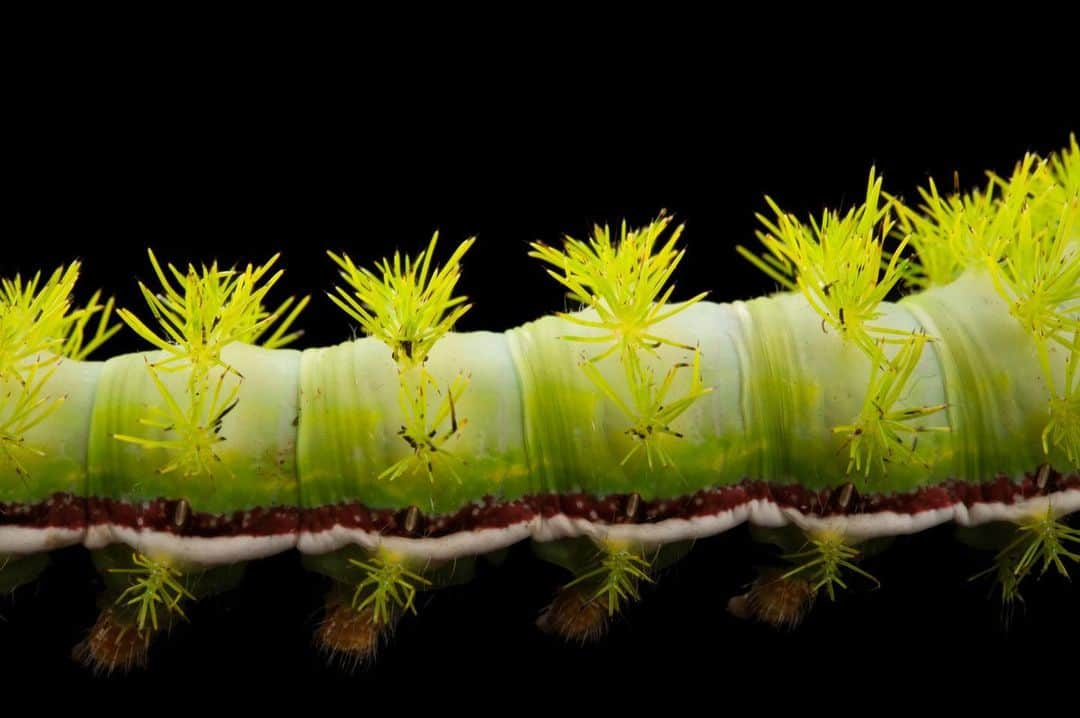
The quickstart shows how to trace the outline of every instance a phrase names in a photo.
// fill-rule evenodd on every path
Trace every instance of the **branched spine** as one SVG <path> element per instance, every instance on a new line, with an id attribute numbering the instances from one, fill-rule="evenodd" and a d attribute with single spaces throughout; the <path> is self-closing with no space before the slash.
<path id="1" fill-rule="evenodd" d="M 431 586 L 431 582 L 420 574 L 407 568 L 404 559 L 384 552 L 365 562 L 349 558 L 349 563 L 363 572 L 364 576 L 356 585 L 351 602 L 352 609 L 360 614 L 368 610 L 373 624 L 391 624 L 400 613 L 411 612 L 415 614 L 415 598 L 419 587 Z"/>
<path id="2" fill-rule="evenodd" d="M 1077 334 L 1080 326 L 1080 150 L 1074 134 L 1068 149 L 1046 160 L 1029 153 L 1016 166 L 1008 180 L 990 172 L 986 190 L 942 198 L 932 180 L 928 190 L 920 190 L 924 202 L 919 213 L 896 202 L 902 226 L 918 255 L 907 278 L 908 284 L 919 287 L 947 284 L 969 267 L 986 266 L 997 292 L 1008 304 L 1010 313 L 1034 340 L 1044 378 L 1049 389 L 1048 422 L 1042 435 L 1044 452 L 1049 453 L 1051 445 L 1060 447 L 1074 464 L 1080 460 L 1080 391 L 1077 387 Z M 1050 351 L 1053 344 L 1068 351 L 1064 385 L 1060 390 L 1051 367 Z"/>
<path id="3" fill-rule="evenodd" d="M 66 397 L 46 395 L 46 386 L 63 358 L 83 360 L 118 331 L 119 325 L 110 323 L 114 305 L 112 298 L 101 304 L 101 291 L 94 293 L 85 307 L 71 311 L 71 297 L 80 269 L 78 261 L 64 267 L 60 267 L 43 283 L 40 272 L 25 283 L 19 275 L 0 283 L 0 456 L 21 478 L 29 474 L 21 459 L 27 455 L 44 456 L 44 451 L 27 443 L 24 437 L 29 430 L 46 420 L 62 404 Z M 96 315 L 97 323 L 92 332 L 87 331 Z"/>
<path id="4" fill-rule="evenodd" d="M 652 564 L 635 548 L 625 543 L 609 540 L 597 541 L 598 549 L 594 567 L 584 572 L 563 588 L 568 589 L 583 584 L 597 587 L 591 598 L 592 601 L 602 600 L 607 607 L 609 617 L 619 613 L 627 602 L 640 600 L 639 587 L 641 582 L 652 582 L 649 572 Z"/>
<path id="5" fill-rule="evenodd" d="M 776 216 L 776 221 L 757 215 L 765 230 L 756 234 L 769 253 L 759 257 L 742 247 L 736 248 L 745 258 L 789 290 L 801 292 L 812 309 L 821 317 L 823 331 L 830 326 L 864 353 L 871 363 L 871 376 L 861 411 L 850 423 L 833 427 L 833 433 L 846 436 L 845 445 L 849 446 L 848 472 L 862 469 L 868 478 L 875 463 L 884 474 L 889 461 L 916 462 L 917 434 L 924 431 L 949 431 L 947 427 L 912 426 L 910 422 L 944 410 L 946 405 L 896 408 L 929 338 L 924 333 L 899 330 L 873 324 L 880 314 L 879 306 L 902 278 L 912 276 L 910 260 L 900 258 L 911 237 L 906 234 L 890 256 L 885 249 L 885 239 L 893 232 L 895 199 L 882 194 L 882 180 L 871 170 L 864 202 L 843 215 L 829 210 L 808 225 L 780 209 L 770 198 L 766 199 Z M 914 434 L 911 448 L 898 456 L 893 452 L 904 445 L 903 433 Z M 888 358 L 885 345 L 901 345 L 892 359 Z"/>
<path id="6" fill-rule="evenodd" d="M 243 271 L 219 269 L 216 262 L 199 270 L 190 264 L 185 274 L 169 263 L 167 270 L 179 287 L 175 287 L 150 250 L 148 256 L 164 293 L 156 295 L 140 282 L 139 287 L 160 328 L 155 332 L 129 309 L 120 309 L 117 314 L 138 335 L 165 353 L 164 358 L 146 366 L 164 405 L 152 407 L 152 416 L 140 419 L 140 423 L 164 432 L 164 440 L 117 433 L 114 438 L 150 449 L 166 449 L 172 457 L 156 471 L 165 474 L 179 469 L 184 476 L 204 475 L 213 476 L 220 461 L 214 446 L 225 439 L 221 434 L 222 421 L 238 404 L 242 376 L 222 359 L 222 350 L 232 342 L 256 343 L 277 322 L 274 332 L 262 344 L 270 349 L 285 346 L 303 333 L 288 330 L 309 301 L 308 296 L 295 303 L 291 296 L 273 312 L 265 310 L 263 300 L 284 272 L 280 269 L 260 285 L 279 257 L 275 255 L 259 268 L 249 264 Z M 175 397 L 159 374 L 187 371 L 186 397 Z"/>
<path id="7" fill-rule="evenodd" d="M 842 534 L 835 531 L 827 531 L 808 537 L 807 549 L 783 557 L 795 563 L 795 567 L 781 576 L 781 580 L 788 580 L 797 577 L 803 578 L 809 582 L 811 592 L 815 595 L 823 589 L 831 600 L 835 600 L 837 588 L 844 589 L 849 588 L 842 577 L 845 570 L 855 573 L 879 586 L 879 581 L 870 574 L 853 563 L 860 552 L 847 544 Z"/>
<path id="8" fill-rule="evenodd" d="M 597 321 L 565 313 L 557 314 L 569 322 L 601 332 L 593 336 L 563 336 L 567 340 L 590 343 L 609 344 L 608 348 L 580 363 L 589 380 L 622 411 L 632 425 L 625 432 L 635 443 L 622 460 L 623 465 L 643 447 L 649 468 L 653 467 L 654 455 L 665 469 L 674 463 L 660 441 L 664 436 L 679 438 L 683 435 L 670 425 L 711 389 L 702 385 L 700 370 L 700 349 L 680 343 L 655 333 L 654 325 L 677 314 L 706 297 L 705 292 L 672 307 L 667 303 L 676 287 L 667 284 L 686 251 L 675 247 L 684 227 L 679 225 L 658 250 L 657 245 L 672 219 L 664 214 L 642 229 L 629 229 L 624 221 L 617 241 L 613 241 L 610 227 L 596 227 L 588 243 L 566 236 L 562 251 L 534 241 L 530 255 L 558 268 L 547 273 L 568 289 L 569 298 L 591 308 L 599 316 Z M 695 352 L 692 362 L 676 362 L 657 386 L 653 370 L 643 364 L 641 353 L 654 353 L 662 344 Z M 597 368 L 600 361 L 618 352 L 631 400 L 626 401 Z M 678 369 L 691 369 L 690 386 L 685 394 L 677 398 L 668 398 Z"/>
<path id="9" fill-rule="evenodd" d="M 65 396 L 51 397 L 44 394 L 44 388 L 57 368 L 58 362 L 54 359 L 47 364 L 40 359 L 29 363 L 22 368 L 22 384 L 6 390 L 0 406 L 0 453 L 8 464 L 13 467 L 17 475 L 25 478 L 29 473 L 19 456 L 25 453 L 40 457 L 45 455 L 44 451 L 27 443 L 24 437 L 28 431 L 49 417 L 63 403 Z M 7 385 L 13 382 L 3 381 Z"/>
<path id="10" fill-rule="evenodd" d="M 863 407 L 853 424 L 833 427 L 833 433 L 844 435 L 849 446 L 849 461 L 847 472 L 862 469 L 867 477 L 875 461 L 883 474 L 887 471 L 887 463 L 896 459 L 896 449 L 903 449 L 902 460 L 917 461 L 917 438 L 919 433 L 931 431 L 946 432 L 951 428 L 946 426 L 929 426 L 910 423 L 947 409 L 947 404 L 907 408 L 896 407 L 921 356 L 924 346 L 929 339 L 925 334 L 918 333 L 911 336 L 891 360 L 887 361 L 884 367 L 874 364 Z M 911 447 L 906 446 L 903 437 L 906 433 L 912 436 Z"/>
<path id="11" fill-rule="evenodd" d="M 1018 522 L 1014 539 L 998 552 L 995 557 L 994 566 L 972 577 L 972 581 L 993 572 L 995 578 L 995 585 L 999 588 L 1003 605 L 1009 611 L 1016 601 L 1023 601 L 1020 588 L 1025 579 L 1037 570 L 1040 577 L 1052 567 L 1064 578 L 1070 578 L 1066 561 L 1073 563 L 1080 562 L 1080 530 L 1070 527 L 1062 520 L 1056 518 L 1048 505 L 1047 510 Z"/>
<path id="12" fill-rule="evenodd" d="M 167 617 L 175 616 L 188 620 L 180 604 L 185 599 L 194 600 L 195 596 L 184 585 L 182 572 L 165 562 L 153 559 L 136 551 L 132 556 L 133 568 L 109 568 L 110 573 L 128 574 L 132 577 L 131 584 L 120 593 L 116 600 L 118 606 L 130 607 L 135 610 L 139 634 L 148 642 L 154 633 L 160 630 L 159 610 L 163 610 Z"/>
<path id="13" fill-rule="evenodd" d="M 825 325 L 832 327 L 874 360 L 882 359 L 881 342 L 904 343 L 909 333 L 872 324 L 879 316 L 878 307 L 892 289 L 908 271 L 908 261 L 900 259 L 906 240 L 886 259 L 884 241 L 894 226 L 890 201 L 882 202 L 881 179 L 871 171 L 864 203 L 841 216 L 838 212 L 825 211 L 820 221 L 813 220 L 807 225 L 785 212 L 770 198 L 765 198 L 776 215 L 775 222 L 760 214 L 756 216 L 766 229 L 756 234 L 769 253 L 759 257 L 741 246 L 737 248 L 740 254 L 787 289 L 800 291 Z"/>
<path id="14" fill-rule="evenodd" d="M 432 260 L 438 237 L 436 231 L 427 248 L 414 258 L 395 253 L 393 263 L 384 258 L 377 266 L 380 276 L 365 268 L 357 267 L 349 255 L 329 253 L 349 289 L 339 286 L 328 297 L 358 323 L 366 334 L 380 340 L 390 348 L 398 371 L 399 404 L 404 422 L 397 433 L 412 451 L 384 470 L 377 478 L 390 480 L 422 472 L 434 483 L 436 473 L 445 472 L 460 483 L 454 464 L 461 462 L 444 447 L 467 423 L 467 419 L 458 416 L 456 405 L 468 384 L 468 376 L 460 373 L 442 393 L 437 380 L 425 367 L 429 354 L 435 345 L 471 307 L 466 297 L 452 294 L 460 278 L 462 256 L 476 240 L 472 237 L 461 243 L 444 266 L 432 268 Z M 429 396 L 441 396 L 433 412 L 429 406 Z"/>
<path id="15" fill-rule="evenodd" d="M 1055 392 L 1051 397 L 1049 410 L 1050 418 L 1042 434 L 1043 449 L 1045 453 L 1049 453 L 1050 443 L 1063 448 L 1069 460 L 1076 464 L 1080 464 L 1080 368 L 1080 331 L 1075 331 L 1071 348 L 1065 364 L 1064 391 L 1059 395 Z"/>

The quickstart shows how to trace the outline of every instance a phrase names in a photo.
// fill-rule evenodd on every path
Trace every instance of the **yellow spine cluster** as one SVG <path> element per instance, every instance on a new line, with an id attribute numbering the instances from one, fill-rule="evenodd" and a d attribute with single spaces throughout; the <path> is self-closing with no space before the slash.
<path id="1" fill-rule="evenodd" d="M 1062 577 L 1069 578 L 1067 563 L 1080 563 L 1080 530 L 1071 527 L 1055 516 L 1048 505 L 1047 508 L 1017 522 L 1013 539 L 997 553 L 992 567 L 972 577 L 973 581 L 987 574 L 993 574 L 1007 617 L 1017 601 L 1024 602 L 1019 589 L 1026 578 L 1034 574 L 1040 577 L 1044 575 L 1052 568 Z"/>
<path id="2" fill-rule="evenodd" d="M 826 531 L 808 536 L 807 545 L 800 551 L 784 556 L 796 566 L 783 574 L 779 580 L 788 580 L 798 577 L 808 582 L 812 597 L 817 595 L 823 589 L 831 600 L 835 600 L 837 588 L 844 589 L 849 588 L 842 577 L 845 571 L 851 572 L 879 586 L 878 580 L 852 562 L 859 557 L 860 552 L 848 544 L 843 534 L 835 531 Z"/>
<path id="3" fill-rule="evenodd" d="M 468 384 L 468 376 L 459 373 L 443 392 L 437 380 L 425 367 L 431 349 L 471 307 L 466 298 L 452 294 L 460 277 L 460 260 L 476 239 L 471 237 L 459 245 L 444 266 L 433 268 L 432 261 L 438 238 L 436 231 L 427 248 L 414 259 L 396 252 L 392 263 L 386 258 L 376 265 L 379 275 L 365 268 L 357 267 L 347 255 L 328 254 L 337 265 L 348 289 L 339 286 L 329 298 L 358 323 L 367 335 L 377 338 L 390 348 L 399 378 L 399 403 L 404 423 L 398 433 L 412 451 L 382 472 L 378 478 L 390 480 L 424 471 L 432 483 L 436 474 L 445 472 L 460 481 L 454 465 L 458 459 L 446 449 L 446 444 L 460 432 L 468 420 L 457 415 L 456 406 Z M 433 395 L 442 397 L 433 409 L 428 399 Z"/>
<path id="4" fill-rule="evenodd" d="M 170 459 L 156 471 L 166 473 L 178 470 L 185 476 L 213 475 L 221 460 L 215 452 L 215 445 L 224 440 L 220 430 L 224 417 L 238 405 L 242 376 L 222 359 L 223 348 L 234 342 L 260 343 L 269 348 L 285 346 L 303 333 L 288 330 L 310 299 L 306 296 L 294 305 L 294 298 L 286 299 L 273 313 L 264 309 L 263 300 L 284 272 L 279 270 L 259 285 L 278 259 L 277 254 L 259 268 L 249 264 L 244 270 L 219 269 L 217 263 L 197 269 L 190 264 L 185 274 L 169 263 L 165 273 L 151 250 L 147 252 L 163 293 L 155 294 L 140 281 L 139 287 L 159 326 L 157 332 L 127 309 L 120 309 L 117 314 L 133 331 L 164 353 L 165 357 L 153 362 L 147 361 L 147 370 L 164 404 L 153 408 L 152 416 L 140 419 L 140 423 L 165 433 L 163 440 L 117 433 L 114 438 L 150 449 L 167 449 Z M 177 397 L 163 381 L 161 373 L 187 372 L 185 395 Z M 262 338 L 276 322 L 277 326 L 268 338 Z"/>
<path id="5" fill-rule="evenodd" d="M 12 467 L 19 476 L 26 477 L 27 471 L 21 459 L 27 455 L 44 456 L 44 451 L 25 442 L 26 433 L 49 417 L 66 397 L 48 395 L 45 388 L 62 358 L 82 360 L 106 341 L 119 329 L 119 325 L 110 324 L 114 304 L 112 298 L 101 304 L 101 292 L 95 292 L 86 306 L 72 311 L 72 294 L 80 269 L 78 261 L 64 267 L 60 267 L 43 283 L 40 272 L 26 282 L 19 275 L 0 281 L 0 460 Z M 96 324 L 91 332 L 91 323 L 96 317 Z"/>
<path id="6" fill-rule="evenodd" d="M 887 471 L 887 463 L 896 459 L 896 447 L 903 447 L 905 451 L 900 460 L 917 462 L 917 434 L 930 431 L 947 432 L 950 427 L 931 427 L 910 423 L 948 408 L 946 404 L 905 408 L 896 408 L 929 338 L 922 333 L 912 335 L 892 358 L 882 364 L 874 362 L 870 381 L 860 413 L 851 424 L 833 427 L 833 432 L 846 437 L 845 441 L 849 448 L 849 461 L 847 472 L 862 470 L 867 477 L 875 463 L 883 474 Z M 906 435 L 912 437 L 911 447 L 907 447 L 904 441 Z"/>
<path id="7" fill-rule="evenodd" d="M 1048 409 L 1049 419 L 1043 434 L 1044 450 L 1049 453 L 1051 445 L 1061 448 L 1073 463 L 1080 462 L 1080 373 L 1075 368 L 1080 359 L 1077 331 L 1080 327 L 1080 148 L 1074 135 L 1068 149 L 1046 160 L 1028 153 L 1007 179 L 991 173 L 985 189 L 943 197 L 931 180 L 928 189 L 921 190 L 922 204 L 917 212 L 895 201 L 901 228 L 917 254 L 905 278 L 909 286 L 922 287 L 946 284 L 970 267 L 985 267 L 1013 317 L 1028 331 L 1035 343 L 1044 377 L 1051 394 Z M 1050 351 L 1067 351 L 1064 385 L 1056 380 L 1051 369 Z"/>
<path id="8" fill-rule="evenodd" d="M 639 586 L 642 582 L 653 583 L 649 573 L 653 565 L 642 553 L 640 548 L 628 543 L 606 539 L 596 541 L 598 551 L 595 557 L 593 566 L 565 585 L 564 590 L 580 585 L 596 588 L 589 601 L 601 601 L 606 607 L 609 618 L 622 611 L 625 603 L 640 600 Z"/>
<path id="9" fill-rule="evenodd" d="M 822 317 L 823 326 L 829 325 L 875 360 L 883 359 L 882 342 L 904 343 L 909 333 L 873 324 L 879 316 L 878 306 L 908 270 L 907 262 L 900 259 L 906 240 L 889 257 L 883 245 L 894 225 L 891 202 L 882 198 L 882 180 L 871 170 L 864 203 L 842 215 L 834 211 L 825 211 L 820 219 L 804 224 L 792 215 L 783 211 L 771 198 L 765 198 L 777 217 L 773 221 L 758 213 L 757 217 L 766 229 L 756 234 L 769 253 L 759 257 L 741 246 L 736 251 L 787 289 L 800 291 L 814 310 Z"/>
<path id="10" fill-rule="evenodd" d="M 416 613 L 415 600 L 418 588 L 431 586 L 431 582 L 418 573 L 407 569 L 404 558 L 383 552 L 365 561 L 349 559 L 350 565 L 361 570 L 365 577 L 355 584 L 350 606 L 357 612 L 371 610 L 371 623 L 391 625 L 400 614 L 408 612 Z"/>
<path id="11" fill-rule="evenodd" d="M 678 438 L 682 436 L 671 424 L 695 402 L 713 389 L 702 385 L 700 370 L 700 349 L 676 342 L 655 333 L 655 325 L 703 299 L 705 292 L 674 306 L 667 304 L 675 288 L 669 281 L 686 250 L 675 248 L 684 226 L 678 226 L 658 248 L 659 243 L 672 219 L 664 214 L 642 229 L 629 229 L 624 221 L 616 241 L 609 227 L 596 227 L 588 242 L 566 237 L 562 251 L 534 241 L 530 255 L 556 267 L 547 273 L 569 290 L 568 298 L 592 309 L 598 317 L 594 320 L 567 313 L 558 314 L 568 322 L 600 332 L 590 336 L 564 336 L 567 340 L 611 345 L 580 364 L 590 381 L 621 410 L 631 424 L 625 432 L 635 443 L 622 460 L 623 464 L 643 448 L 648 466 L 653 467 L 654 456 L 664 468 L 674 464 L 662 441 L 663 437 Z M 653 353 L 664 344 L 693 352 L 693 360 L 674 363 L 660 382 L 642 361 L 642 353 Z M 629 392 L 628 400 L 601 373 L 597 363 L 617 352 Z M 691 370 L 690 387 L 681 397 L 669 397 L 677 374 L 682 368 Z"/>
<path id="12" fill-rule="evenodd" d="M 1080 462 L 1080 290 L 1080 148 L 1074 135 L 1067 149 L 1046 161 L 1031 153 L 1018 162 L 1008 179 L 990 172 L 985 189 L 942 196 L 933 182 L 921 192 L 922 205 L 916 210 L 895 201 L 901 229 L 916 252 L 905 282 L 914 287 L 940 286 L 955 280 L 964 270 L 986 268 L 999 295 L 1008 303 L 1009 312 L 1033 339 L 1046 385 L 1049 389 L 1048 420 L 1042 435 L 1044 453 L 1049 454 L 1052 446 L 1061 449 L 1073 464 Z M 1018 521 L 1014 539 L 997 554 L 993 571 L 1006 611 L 1021 599 L 1019 588 L 1024 579 L 1037 570 L 1041 574 L 1052 568 L 1067 577 L 1066 562 L 1080 559 L 1068 546 L 1080 544 L 1080 534 L 1046 512 Z M 1063 384 L 1053 375 L 1051 352 L 1066 352 Z"/>
<path id="13" fill-rule="evenodd" d="M 900 257 L 912 237 L 904 235 L 896 249 L 889 254 L 884 244 L 896 226 L 895 212 L 896 200 L 882 193 L 882 180 L 871 170 L 864 203 L 843 214 L 827 210 L 820 219 L 805 224 L 779 208 L 770 198 L 765 198 L 775 214 L 775 220 L 757 215 L 765 229 L 756 234 L 768 252 L 760 257 L 739 246 L 740 254 L 787 289 L 800 292 L 821 319 L 823 332 L 830 327 L 862 350 L 871 363 L 871 374 L 861 412 L 848 424 L 832 427 L 835 434 L 842 435 L 849 450 L 848 472 L 861 469 L 867 477 L 875 464 L 883 474 L 889 462 L 917 462 L 917 434 L 926 431 L 948 431 L 948 427 L 927 427 L 914 422 L 945 409 L 947 405 L 899 407 L 909 380 L 930 337 L 874 324 L 880 315 L 879 305 L 903 278 L 913 276 L 910 261 Z M 886 345 L 900 345 L 891 358 L 885 352 Z M 910 448 L 903 442 L 903 435 L 912 435 Z"/>
<path id="14" fill-rule="evenodd" d="M 1027 157 L 1004 187 L 1005 196 L 1021 193 L 1026 203 L 1011 218 L 1018 231 L 1012 242 L 998 237 L 988 259 L 991 275 L 1000 295 L 1009 302 L 1010 312 L 1035 340 L 1044 377 L 1051 394 L 1048 407 L 1049 419 L 1043 433 L 1044 452 L 1049 453 L 1051 444 L 1061 448 L 1073 464 L 1080 464 L 1080 388 L 1076 366 L 1080 358 L 1080 195 L 1080 156 L 1074 136 L 1071 151 L 1049 161 L 1039 161 L 1029 170 L 1030 161 Z M 1050 352 L 1054 346 L 1067 352 L 1064 385 L 1058 385 L 1051 369 Z"/>
<path id="15" fill-rule="evenodd" d="M 183 572 L 164 561 L 156 560 L 135 551 L 132 555 L 132 568 L 109 568 L 110 573 L 130 575 L 131 579 L 130 585 L 117 596 L 116 605 L 133 609 L 139 634 L 148 644 L 154 633 L 160 630 L 159 609 L 170 619 L 174 615 L 187 620 L 181 604 L 184 599 L 194 600 L 195 596 L 187 589 Z"/>

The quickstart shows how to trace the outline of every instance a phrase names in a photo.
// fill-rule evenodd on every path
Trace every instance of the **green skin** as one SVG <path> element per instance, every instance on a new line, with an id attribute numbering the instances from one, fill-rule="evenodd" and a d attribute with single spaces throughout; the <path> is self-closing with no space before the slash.
<path id="1" fill-rule="evenodd" d="M 49 404 L 60 396 L 66 397 L 46 420 L 30 429 L 23 437 L 25 445 L 36 448 L 42 455 L 14 448 L 13 453 L 26 471 L 26 475 L 20 476 L 13 465 L 0 454 L 0 503 L 37 503 L 58 492 L 82 496 L 86 494 L 87 480 L 86 460 L 91 418 L 97 388 L 104 366 L 103 362 L 82 362 L 62 360 L 43 391 Z M 17 391 L 16 386 L 7 386 L 4 391 Z"/>
<path id="2" fill-rule="evenodd" d="M 578 364 L 608 346 L 565 340 L 563 334 L 587 335 L 590 331 L 551 315 L 501 334 L 485 332 L 450 334 L 436 344 L 425 367 L 444 388 L 461 371 L 470 379 L 456 406 L 457 417 L 468 420 L 443 447 L 455 456 L 456 479 L 437 465 L 433 482 L 422 469 L 393 480 L 377 478 L 385 468 L 413 451 L 396 431 L 403 423 L 398 394 L 398 374 L 388 347 L 371 338 L 300 352 L 230 344 L 222 358 L 242 376 L 239 405 L 223 419 L 214 476 L 156 471 L 172 460 L 171 452 L 117 440 L 115 434 L 166 439 L 172 436 L 142 424 L 162 402 L 145 364 L 162 359 L 161 351 L 119 356 L 102 363 L 65 361 L 46 391 L 68 394 L 61 408 L 25 437 L 46 456 L 25 456 L 28 480 L 8 468 L 0 487 L 0 501 L 31 503 L 57 491 L 133 502 L 184 497 L 193 511 L 225 514 L 260 506 L 316 507 L 355 500 L 375 509 L 421 508 L 425 513 L 448 514 L 486 496 L 507 500 L 547 493 L 638 494 L 645 500 L 682 496 L 703 488 L 734 484 L 750 478 L 820 490 L 853 481 L 860 490 L 881 493 L 908 491 L 952 478 L 977 483 L 1003 473 L 1018 479 L 1047 461 L 1061 473 L 1078 470 L 1057 448 L 1044 455 L 1041 439 L 1050 396 L 1041 375 L 1034 340 L 1011 315 L 985 271 L 975 269 L 950 284 L 881 305 L 877 324 L 907 331 L 921 329 L 932 337 L 898 407 L 948 405 L 947 410 L 920 419 L 922 426 L 951 426 L 951 431 L 920 434 L 917 463 L 894 460 L 888 473 L 848 473 L 848 449 L 832 427 L 851 423 L 861 410 L 870 376 L 871 362 L 859 349 L 825 326 L 800 294 L 787 293 L 731 304 L 699 303 L 654 327 L 656 335 L 701 349 L 703 385 L 714 387 L 671 425 L 684 436 L 660 438 L 675 466 L 648 465 L 643 450 L 621 463 L 636 441 L 625 432 L 632 421 L 594 386 Z M 691 351 L 666 345 L 645 359 L 659 382 L 674 363 L 691 360 Z M 618 392 L 628 391 L 615 353 L 597 366 Z M 185 377 L 180 372 L 160 374 L 183 404 Z M 669 398 L 684 396 L 690 385 L 690 369 L 679 370 Z M 1063 384 L 1065 351 L 1050 351 L 1056 385 Z M 442 397 L 432 395 L 428 401 L 433 410 Z"/>

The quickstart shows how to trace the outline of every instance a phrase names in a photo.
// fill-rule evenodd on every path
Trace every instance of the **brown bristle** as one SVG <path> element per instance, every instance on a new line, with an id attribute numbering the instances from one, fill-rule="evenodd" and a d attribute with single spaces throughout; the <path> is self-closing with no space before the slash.
<path id="1" fill-rule="evenodd" d="M 813 599 L 813 590 L 809 582 L 798 577 L 785 578 L 780 570 L 772 570 L 764 573 L 754 582 L 748 594 L 733 599 L 729 604 L 729 610 L 735 615 L 742 618 L 749 618 L 781 628 L 794 628 L 804 619 L 811 606 Z"/>
<path id="2" fill-rule="evenodd" d="M 140 632 L 135 622 L 109 606 L 101 611 L 87 638 L 74 648 L 73 657 L 97 673 L 127 672 L 137 667 L 145 667 L 152 633 L 148 632 Z"/>
<path id="3" fill-rule="evenodd" d="M 594 596 L 594 591 L 577 586 L 572 586 L 561 590 L 537 621 L 537 626 L 543 631 L 561 636 L 566 639 L 584 643 L 598 639 L 606 632 L 609 623 L 608 604 L 604 596 Z"/>
<path id="4" fill-rule="evenodd" d="M 356 667 L 373 659 L 383 638 L 391 632 L 397 617 L 392 618 L 390 623 L 375 623 L 371 606 L 358 611 L 349 604 L 341 601 L 328 600 L 325 617 L 316 632 L 316 639 L 320 647 L 328 653 L 332 662 L 337 662 L 346 667 Z"/>

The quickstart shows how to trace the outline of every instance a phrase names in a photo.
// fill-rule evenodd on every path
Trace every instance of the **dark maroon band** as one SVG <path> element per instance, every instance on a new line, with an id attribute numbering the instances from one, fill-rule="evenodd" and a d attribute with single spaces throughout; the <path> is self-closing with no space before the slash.
<path id="1" fill-rule="evenodd" d="M 83 528 L 88 525 L 115 525 L 195 537 L 264 536 L 328 530 L 336 526 L 394 536 L 420 538 L 504 527 L 542 517 L 564 516 L 607 524 L 633 524 L 718 515 L 754 500 L 769 501 L 783 508 L 794 508 L 807 515 L 825 516 L 881 513 L 915 514 L 960 504 L 1006 503 L 1080 487 L 1080 474 L 1062 475 L 1045 467 L 1015 482 L 1003 476 L 978 485 L 954 480 L 904 493 L 859 495 L 850 484 L 817 492 L 795 485 L 777 487 L 749 479 L 736 485 L 706 489 L 679 498 L 645 501 L 637 493 L 597 497 L 587 494 L 546 494 L 505 501 L 489 496 L 450 515 L 426 516 L 417 508 L 373 510 L 356 501 L 307 509 L 287 506 L 251 509 L 223 515 L 193 512 L 184 500 L 160 499 L 135 503 L 99 498 L 83 499 L 60 493 L 36 504 L 0 504 L 0 526 Z"/>
<path id="2" fill-rule="evenodd" d="M 35 503 L 0 503 L 0 526 L 17 526 L 31 528 L 42 528 L 55 527 L 75 529 L 81 529 L 87 526 L 85 500 L 68 493 L 54 493 L 48 499 Z"/>

